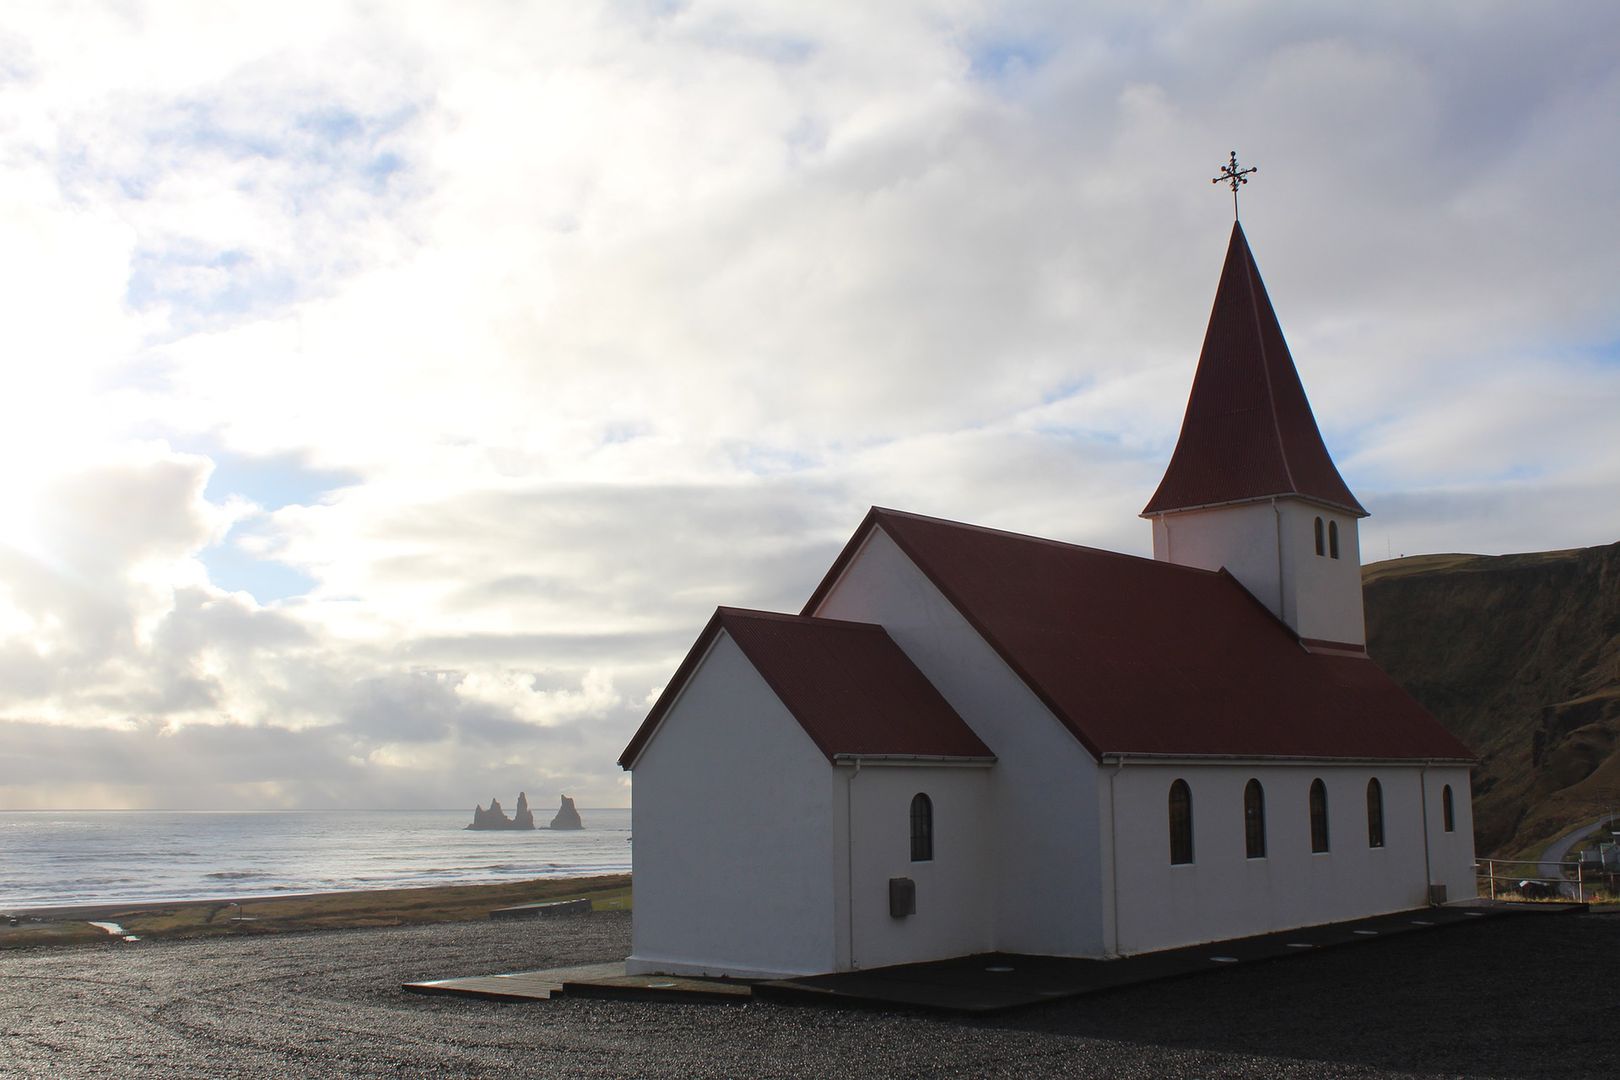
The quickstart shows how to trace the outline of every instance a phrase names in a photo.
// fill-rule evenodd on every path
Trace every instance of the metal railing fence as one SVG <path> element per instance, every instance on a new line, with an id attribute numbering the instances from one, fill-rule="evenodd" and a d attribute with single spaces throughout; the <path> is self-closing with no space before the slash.
<path id="1" fill-rule="evenodd" d="M 1557 896 L 1568 896 L 1566 889 L 1573 887 L 1576 902 L 1585 902 L 1589 888 L 1582 864 L 1578 861 L 1564 866 L 1565 870 L 1573 868 L 1575 873 L 1573 879 L 1561 873 L 1558 877 L 1546 877 L 1542 872 L 1543 863 L 1533 860 L 1486 859 L 1475 861 L 1476 876 L 1486 879 L 1488 896 L 1495 900 L 1499 893 L 1515 893 L 1523 895 L 1523 885 L 1530 883 L 1550 887 Z M 1512 867 L 1529 867 L 1529 873 L 1513 872 Z"/>

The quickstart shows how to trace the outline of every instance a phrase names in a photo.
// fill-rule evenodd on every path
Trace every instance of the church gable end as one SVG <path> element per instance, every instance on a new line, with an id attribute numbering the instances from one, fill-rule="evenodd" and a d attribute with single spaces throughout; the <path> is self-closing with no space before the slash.
<path id="1" fill-rule="evenodd" d="M 994 756 L 880 626 L 869 624 L 720 607 L 620 758 L 621 767 L 633 768 L 718 636 L 732 642 L 829 762 L 847 758 L 884 758 L 992 760 Z"/>

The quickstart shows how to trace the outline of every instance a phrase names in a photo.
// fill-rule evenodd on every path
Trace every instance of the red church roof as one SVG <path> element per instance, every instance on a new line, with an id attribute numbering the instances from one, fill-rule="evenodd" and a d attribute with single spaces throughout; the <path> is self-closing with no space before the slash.
<path id="1" fill-rule="evenodd" d="M 1323 442 L 1279 324 L 1241 227 L 1235 223 L 1179 438 L 1166 473 L 1142 515 L 1285 495 L 1305 497 L 1364 517 L 1366 513 L 1339 474 Z"/>
<path id="2" fill-rule="evenodd" d="M 630 769 L 721 630 L 727 633 L 829 761 L 841 756 L 933 759 L 937 758 L 993 760 L 993 754 L 879 625 L 722 607 L 715 613 L 619 759 L 620 766 Z"/>
<path id="3" fill-rule="evenodd" d="M 1474 755 L 1369 659 L 1308 652 L 1294 635 L 1230 575 L 874 507 L 809 601 L 804 613 L 814 614 L 872 529 L 883 529 L 1093 756 L 1130 755 L 1469 761 Z"/>

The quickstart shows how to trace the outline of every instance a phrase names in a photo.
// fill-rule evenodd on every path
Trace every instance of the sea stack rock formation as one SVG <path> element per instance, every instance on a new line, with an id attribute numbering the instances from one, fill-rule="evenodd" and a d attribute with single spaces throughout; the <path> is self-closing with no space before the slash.
<path id="1" fill-rule="evenodd" d="M 562 795 L 559 810 L 548 827 L 554 830 L 579 830 L 584 828 L 583 823 L 571 797 Z"/>
<path id="2" fill-rule="evenodd" d="M 534 816 L 527 802 L 526 793 L 520 792 L 515 809 L 512 827 L 522 829 L 535 829 Z"/>
<path id="3" fill-rule="evenodd" d="M 488 810 L 480 806 L 475 806 L 473 823 L 465 827 L 470 830 L 535 829 L 533 814 L 528 806 L 525 793 L 519 793 L 515 818 L 508 818 L 497 800 L 492 798 Z"/>

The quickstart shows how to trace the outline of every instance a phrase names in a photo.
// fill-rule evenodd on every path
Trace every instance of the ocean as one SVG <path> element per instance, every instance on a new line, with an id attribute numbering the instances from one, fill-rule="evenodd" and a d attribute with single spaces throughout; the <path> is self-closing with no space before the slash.
<path id="1" fill-rule="evenodd" d="M 348 890 L 515 881 L 546 877 L 630 872 L 630 810 L 580 808 L 585 830 L 466 831 L 469 810 L 197 812 L 157 811 L 0 811 L 0 910 L 73 904 L 244 897 Z M 549 821 L 550 808 L 540 807 L 536 817 Z"/>

